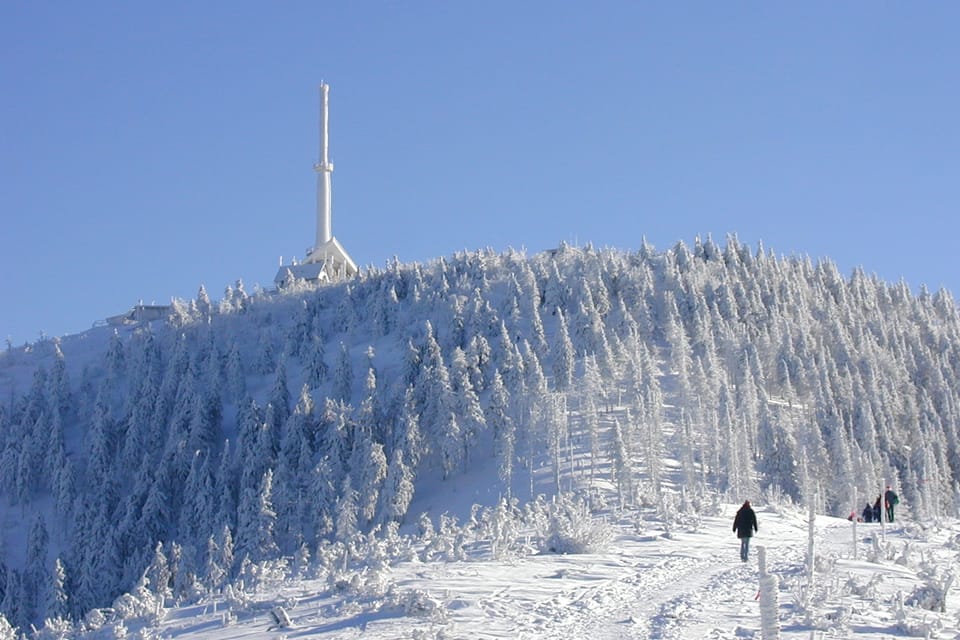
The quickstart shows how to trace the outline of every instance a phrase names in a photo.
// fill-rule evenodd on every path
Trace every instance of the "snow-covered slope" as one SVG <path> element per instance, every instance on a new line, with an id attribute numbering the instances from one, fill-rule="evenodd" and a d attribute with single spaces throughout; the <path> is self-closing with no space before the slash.
<path id="1" fill-rule="evenodd" d="M 691 519 L 667 532 L 651 513 L 638 512 L 608 525 L 612 538 L 605 548 L 582 554 L 529 553 L 520 549 L 496 561 L 483 540 L 467 540 L 462 559 L 430 558 L 430 543 L 418 542 L 407 551 L 411 559 L 379 564 L 307 566 L 300 578 L 264 579 L 250 594 L 208 597 L 188 606 L 169 608 L 147 618 L 108 622 L 86 636 L 116 635 L 117 627 L 149 637 L 212 640 L 311 637 L 333 639 L 401 640 L 411 638 L 544 639 L 761 638 L 758 554 L 763 547 L 767 572 L 777 577 L 781 638 L 848 637 L 875 639 L 898 637 L 955 637 L 959 631 L 960 596 L 951 590 L 942 601 L 936 598 L 949 573 L 956 572 L 959 526 L 924 529 L 915 523 L 858 525 L 856 558 L 851 522 L 819 515 L 815 525 L 815 572 L 811 581 L 806 571 L 807 521 L 797 509 L 758 509 L 760 531 L 754 540 L 753 558 L 744 565 L 738 558 L 738 542 L 729 529 L 736 506 L 726 504 L 717 515 Z M 291 623 L 280 627 L 271 610 Z"/>

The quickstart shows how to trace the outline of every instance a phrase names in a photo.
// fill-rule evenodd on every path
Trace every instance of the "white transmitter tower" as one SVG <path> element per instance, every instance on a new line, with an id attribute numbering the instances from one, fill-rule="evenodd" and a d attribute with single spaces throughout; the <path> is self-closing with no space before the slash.
<path id="1" fill-rule="evenodd" d="M 349 277 L 357 273 L 357 266 L 332 233 L 332 201 L 331 176 L 334 166 L 328 156 L 329 130 L 329 84 L 320 83 L 320 119 L 319 160 L 314 166 L 317 176 L 317 203 L 316 208 L 317 226 L 315 243 L 302 261 L 286 265 L 281 264 L 274 282 L 281 288 L 290 284 L 292 279 L 302 279 L 308 281 L 325 281 Z"/>

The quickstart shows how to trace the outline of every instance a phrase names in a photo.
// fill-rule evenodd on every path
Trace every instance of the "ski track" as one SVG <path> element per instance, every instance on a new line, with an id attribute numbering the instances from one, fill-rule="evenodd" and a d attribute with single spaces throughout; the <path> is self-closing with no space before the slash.
<path id="1" fill-rule="evenodd" d="M 572 595 L 562 594 L 536 608 L 541 618 L 534 626 L 523 625 L 518 630 L 518 638 L 590 638 L 597 640 L 663 638 L 685 638 L 683 619 L 688 611 L 703 608 L 702 600 L 696 596 L 707 587 L 711 579 L 719 575 L 743 574 L 745 566 L 731 566 L 729 562 L 706 558 L 674 556 L 652 567 L 638 566 L 636 573 L 626 578 L 614 579 Z"/>
<path id="2" fill-rule="evenodd" d="M 581 637 L 591 640 L 676 640 L 694 638 L 733 640 L 754 634 L 759 628 L 757 545 L 751 550 L 751 562 L 740 563 L 734 538 L 721 554 L 711 541 L 728 534 L 725 518 L 708 518 L 700 531 L 682 534 L 675 552 L 662 555 L 663 543 L 647 546 L 648 536 L 627 536 L 618 540 L 619 554 L 559 556 L 547 559 L 540 555 L 517 559 L 512 576 L 504 581 L 505 574 L 482 564 L 460 563 L 406 566 L 397 570 L 395 584 L 401 591 L 424 588 L 442 606 L 440 615 L 420 617 L 373 600 L 344 607 L 337 596 L 322 592 L 324 584 L 301 585 L 299 589 L 248 611 L 246 615 L 268 624 L 267 613 L 271 605 L 284 602 L 297 626 L 275 636 L 293 638 L 321 634 L 332 640 L 344 640 L 362 637 L 384 640 L 416 637 L 461 638 L 465 629 L 475 630 L 468 635 L 473 639 L 564 640 Z M 785 580 L 802 562 L 807 542 L 800 531 L 768 541 L 768 570 Z M 168 626 L 168 638 L 185 638 L 223 626 L 215 609 Z M 241 640 L 252 632 L 248 624 L 220 629 L 219 638 Z M 829 529 L 817 527 L 817 542 L 822 543 Z M 477 633 L 477 615 L 484 621 Z"/>
<path id="3" fill-rule="evenodd" d="M 725 640 L 738 638 L 739 627 L 756 629 L 759 617 L 757 551 L 753 548 L 751 561 L 745 564 L 729 557 L 672 556 L 653 566 L 638 564 L 633 575 L 606 580 L 602 584 L 563 592 L 536 606 L 533 613 L 517 614 L 517 638 L 557 639 L 586 638 L 593 640 L 666 640 L 692 638 Z M 778 547 L 778 555 L 791 557 L 791 562 L 777 564 L 792 564 L 803 554 L 802 545 L 795 543 Z M 717 619 L 712 612 L 718 610 L 729 611 L 730 601 L 739 599 L 741 617 Z M 768 567 L 769 571 L 776 572 L 777 567 Z"/>

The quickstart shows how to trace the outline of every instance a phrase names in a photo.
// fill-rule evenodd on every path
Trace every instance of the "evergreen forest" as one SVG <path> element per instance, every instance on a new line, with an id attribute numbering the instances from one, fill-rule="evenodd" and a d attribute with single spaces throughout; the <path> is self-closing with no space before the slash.
<path id="1" fill-rule="evenodd" d="M 472 504 L 437 499 L 464 474 L 484 474 L 491 488 L 483 506 L 528 504 L 545 496 L 577 495 L 597 510 L 652 506 L 666 511 L 707 509 L 718 500 L 816 501 L 823 512 L 844 516 L 892 484 L 900 493 L 902 510 L 921 520 L 956 514 L 960 471 L 960 319 L 951 294 L 882 281 L 858 268 L 845 277 L 832 262 L 748 248 L 731 235 L 722 245 L 708 238 L 658 251 L 644 242 L 637 250 L 568 246 L 541 253 L 466 251 L 423 264 L 392 261 L 345 281 L 252 291 L 237 282 L 214 301 L 202 286 L 193 300 L 174 300 L 164 320 L 92 328 L 84 334 L 47 339 L 0 353 L 0 613 L 21 629 L 53 618 L 76 619 L 138 588 L 162 555 L 169 574 L 159 580 L 185 595 L 221 588 L 263 563 L 315 553 L 325 545 L 378 531 L 410 531 L 449 512 L 466 518 Z"/>

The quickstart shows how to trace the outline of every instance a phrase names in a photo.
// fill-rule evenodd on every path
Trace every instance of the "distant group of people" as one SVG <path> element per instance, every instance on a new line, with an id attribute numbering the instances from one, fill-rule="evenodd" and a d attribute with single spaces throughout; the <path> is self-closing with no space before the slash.
<path id="1" fill-rule="evenodd" d="M 879 494 L 874 504 L 867 503 L 862 512 L 859 520 L 866 523 L 877 522 L 881 522 L 882 515 L 881 510 L 881 499 L 883 502 L 883 507 L 885 511 L 886 522 L 895 522 L 895 507 L 899 502 L 899 498 L 896 492 L 888 485 L 882 497 Z"/>
<path id="2" fill-rule="evenodd" d="M 740 556 L 742 562 L 747 562 L 750 543 L 753 534 L 758 531 L 757 517 L 750 504 L 748 499 L 742 505 L 735 515 L 733 529 L 740 541 Z M 877 497 L 876 501 L 872 506 L 867 502 L 860 518 L 856 518 L 855 513 L 851 513 L 849 519 L 857 519 L 868 523 L 881 521 L 881 500 L 885 509 L 886 522 L 895 522 L 895 507 L 899 502 L 899 498 L 896 492 L 888 485 L 884 494 Z"/>

